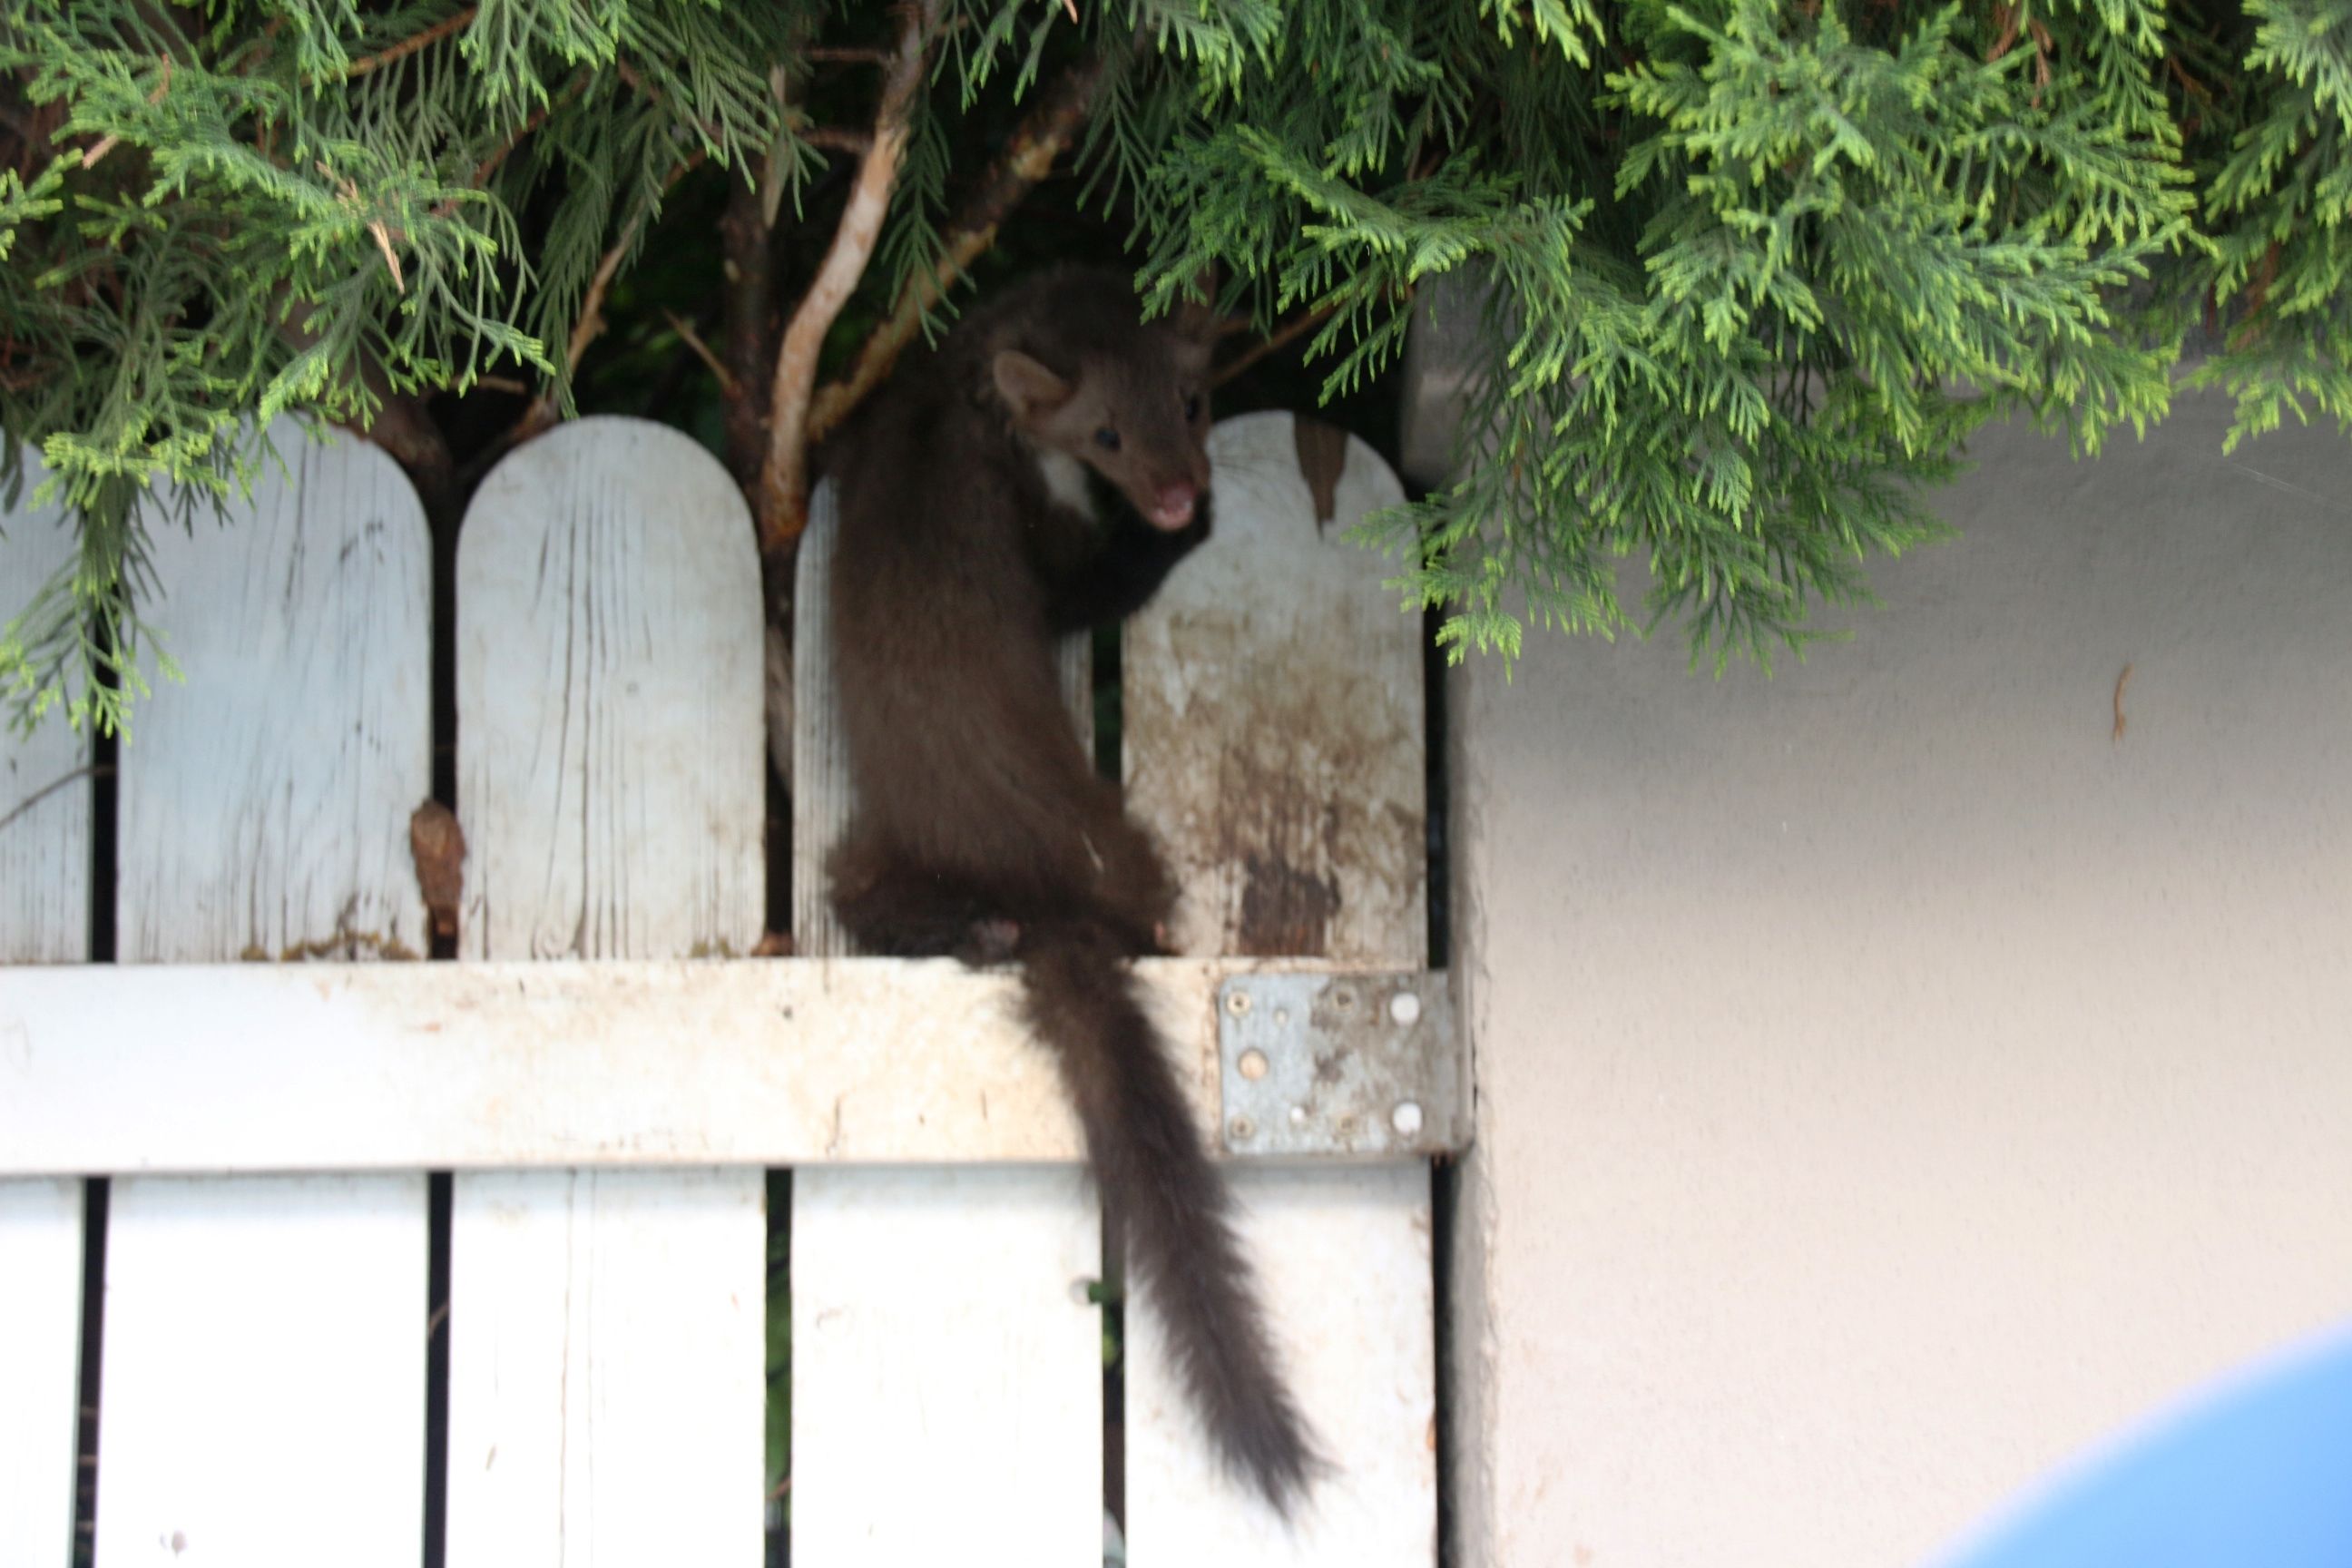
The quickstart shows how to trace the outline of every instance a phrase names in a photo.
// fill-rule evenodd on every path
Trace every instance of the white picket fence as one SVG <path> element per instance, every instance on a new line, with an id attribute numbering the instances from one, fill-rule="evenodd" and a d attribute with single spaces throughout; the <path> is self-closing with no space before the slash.
<path id="1" fill-rule="evenodd" d="M 408 827 L 430 784 L 428 537 L 415 496 L 381 452 L 279 431 L 291 478 L 266 481 L 232 533 L 158 534 L 159 621 L 191 678 L 143 704 L 117 778 L 116 965 L 87 960 L 93 805 L 84 742 L 57 726 L 0 742 L 0 1568 L 72 1563 L 87 1176 L 109 1175 L 94 1520 L 97 1563 L 362 1568 L 423 1561 L 428 1335 L 449 1334 L 446 1560 L 453 1568 L 752 1565 L 761 1561 L 765 1168 L 792 1166 L 793 1561 L 797 1565 L 1098 1563 L 1104 1497 L 1099 1219 L 1048 1060 L 1023 1038 L 1004 975 L 844 956 L 823 908 L 822 858 L 845 806 L 822 647 L 829 504 L 803 548 L 793 900 L 802 957 L 755 960 L 763 900 L 759 573 L 742 500 L 714 460 L 673 430 L 601 417 L 559 428 L 504 461 L 467 515 L 457 568 L 458 815 L 468 845 L 457 963 L 396 963 L 428 947 Z M 1350 442 L 1322 524 L 1288 416 L 1255 415 L 1217 428 L 1217 534 L 1128 632 L 1123 690 L 1129 790 L 1185 881 L 1177 958 L 1142 966 L 1171 1037 L 1192 1056 L 1204 1131 L 1221 1133 L 1217 985 L 1252 969 L 1418 971 L 1425 965 L 1422 684 L 1415 628 L 1339 531 L 1398 486 L 1370 449 Z M 1124 1502 L 1130 1563 L 1430 1568 L 1437 1508 L 1429 1150 L 1457 1135 L 1438 1126 L 1388 1160 L 1233 1166 L 1256 1258 L 1307 1406 L 1340 1471 L 1291 1529 L 1217 1473 L 1169 1373 L 1147 1300 L 1127 1313 Z M 0 539 L 0 599 L 17 604 L 68 547 L 55 518 L 26 510 Z M 427 1178 L 454 1170 L 449 1312 L 429 1324 Z"/>

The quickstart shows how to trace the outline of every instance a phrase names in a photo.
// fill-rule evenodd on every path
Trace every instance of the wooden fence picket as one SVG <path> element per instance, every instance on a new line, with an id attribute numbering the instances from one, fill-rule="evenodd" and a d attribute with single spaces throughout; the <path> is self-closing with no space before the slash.
<path id="1" fill-rule="evenodd" d="M 121 748 L 116 921 L 121 962 L 192 963 L 316 955 L 364 959 L 421 952 L 425 915 L 407 853 L 409 815 L 430 790 L 429 546 L 421 505 L 388 456 L 349 437 L 321 447 L 289 420 L 271 432 L 280 456 L 226 531 L 155 529 L 153 620 L 166 627 L 188 681 L 142 708 L 135 740 Z M 102 1562 L 310 1568 L 329 1540 L 338 1563 L 410 1566 L 421 1553 L 426 1247 L 425 1183 L 423 1175 L 120 1178 L 113 1186 L 107 1238 L 97 1543 Z"/>
<path id="2" fill-rule="evenodd" d="M 0 1180 L 0 1563 L 65 1568 L 73 1559 L 83 1250 L 81 1181 L 64 1179 Z"/>
<path id="3" fill-rule="evenodd" d="M 1397 478 L 1365 443 L 1279 412 L 1222 421 L 1211 438 L 1217 509 L 1214 533 L 1129 626 L 1123 660 L 1126 769 L 1134 810 L 1158 831 L 1184 890 L 1174 924 L 1181 952 L 1325 958 L 1369 967 L 1421 970 L 1427 961 L 1423 699 L 1418 623 L 1397 613 L 1381 560 L 1340 537 L 1369 510 L 1403 500 Z M 1148 1293 L 1129 1307 L 1127 1373 L 1128 1549 L 1132 1568 L 1215 1563 L 1222 1568 L 1346 1563 L 1351 1568 L 1431 1568 L 1436 1551 L 1435 1403 L 1430 1182 L 1425 1162 L 1310 1170 L 1227 1166 L 1244 1212 L 1242 1228 L 1303 1402 L 1337 1469 L 1292 1530 L 1217 1469 L 1174 1376 Z M 1213 1043 L 1198 1069 L 1215 1081 Z"/>
<path id="4" fill-rule="evenodd" d="M 78 963 L 88 956 L 90 901 L 92 793 L 89 778 L 76 775 L 89 764 L 89 729 L 71 730 L 53 712 L 26 735 L 0 722 L 0 964 Z M 60 508 L 32 506 L 31 497 L 47 474 L 37 454 L 26 451 L 22 510 L 0 517 L 0 626 L 25 608 L 34 593 L 72 558 L 76 543 Z"/>
<path id="5" fill-rule="evenodd" d="M 795 1568 L 885 1568 L 916 1563 L 1091 1568 L 1102 1560 L 1101 1317 L 1085 1289 L 1100 1272 L 1100 1210 L 1074 1166 L 917 1168 L 823 1164 L 795 1169 L 793 1220 L 793 1547 Z M 848 951 L 824 904 L 824 858 L 848 816 L 849 795 L 827 640 L 827 585 L 838 510 L 828 485 L 817 490 L 797 570 L 794 902 L 800 952 L 820 957 Z M 1075 713 L 1091 733 L 1087 654 L 1074 638 L 1063 667 Z"/>
<path id="6" fill-rule="evenodd" d="M 0 1183 L 0 1563 L 63 1568 L 72 1555 L 83 1249 L 81 1181 L 59 1176 Z M 26 737 L 0 726 L 0 965 L 73 963 L 88 957 L 92 792 L 88 778 L 74 776 L 87 764 L 88 731 L 70 731 L 53 718 Z M 0 521 L 0 621 L 15 615 L 69 557 L 74 544 L 58 509 L 27 505 Z M 26 453 L 25 495 L 29 498 L 45 475 L 37 455 Z"/>
<path id="7" fill-rule="evenodd" d="M 472 958 L 667 958 L 750 953 L 761 933 L 763 797 L 759 574 L 747 507 L 718 462 L 679 432 L 636 420 L 593 417 L 559 427 L 510 456 L 485 479 L 466 518 L 458 563 L 459 817 L 469 840 L 460 950 Z M 453 1200 L 448 1568 L 579 1568 L 596 1563 L 755 1564 L 760 1557 L 765 1224 L 762 1171 L 735 1167 L 458 1173 Z"/>

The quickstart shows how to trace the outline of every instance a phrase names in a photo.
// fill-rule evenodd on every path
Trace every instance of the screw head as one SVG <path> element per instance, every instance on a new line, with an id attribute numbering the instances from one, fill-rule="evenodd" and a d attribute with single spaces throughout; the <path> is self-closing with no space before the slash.
<path id="1" fill-rule="evenodd" d="M 1229 1121 L 1227 1129 L 1229 1142 L 1236 1143 L 1247 1142 L 1255 1138 L 1256 1131 L 1253 1120 L 1244 1115 L 1236 1115 Z"/>
<path id="2" fill-rule="evenodd" d="M 1416 1101 L 1407 1100 L 1400 1103 L 1393 1109 L 1391 1120 L 1392 1127 L 1400 1135 L 1410 1137 L 1419 1133 L 1423 1124 L 1423 1111 Z"/>
<path id="3" fill-rule="evenodd" d="M 1238 1059 L 1237 1069 L 1242 1077 L 1254 1081 L 1264 1079 L 1270 1069 L 1270 1065 L 1264 1052 L 1253 1047 L 1244 1051 Z"/>
<path id="4" fill-rule="evenodd" d="M 1422 1004 L 1416 994 L 1409 991 L 1400 991 L 1391 998 L 1390 1012 L 1392 1018 L 1398 1025 L 1409 1026 L 1417 1022 L 1422 1014 Z"/>
<path id="5" fill-rule="evenodd" d="M 1228 993 L 1226 1000 L 1227 1011 L 1237 1016 L 1250 1012 L 1252 1001 L 1248 992 L 1236 989 Z"/>

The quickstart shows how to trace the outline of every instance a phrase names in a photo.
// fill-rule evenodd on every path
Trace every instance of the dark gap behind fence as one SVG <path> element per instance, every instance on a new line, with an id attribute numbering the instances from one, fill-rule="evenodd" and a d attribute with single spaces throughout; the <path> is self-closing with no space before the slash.
<path id="1" fill-rule="evenodd" d="M 1424 611 L 1422 645 L 1423 661 L 1428 936 L 1429 963 L 1433 971 L 1452 971 L 1453 889 L 1451 863 L 1447 660 L 1435 637 L 1444 615 L 1435 608 Z M 1460 1166 L 1449 1156 L 1438 1155 L 1432 1167 L 1432 1247 L 1436 1458 L 1436 1514 L 1439 1568 L 1451 1568 L 1454 1561 L 1454 1503 L 1449 1488 L 1455 1436 L 1452 1415 L 1454 1327 L 1451 1297 L 1452 1258 L 1461 1176 Z M 1466 1038 L 1467 1017 L 1456 1016 L 1457 1037 Z M 1464 1001 L 1457 985 L 1454 996 L 1457 1006 Z"/>
<path id="2" fill-rule="evenodd" d="M 1125 1534 L 1125 1497 L 1124 1377 L 1127 1365 L 1124 1313 L 1125 1256 L 1107 1209 L 1101 1216 L 1100 1279 L 1094 1292 L 1101 1311 L 1103 1508 Z M 1097 628 L 1092 639 L 1092 681 L 1095 756 L 1098 774 L 1114 783 L 1124 783 L 1123 625 L 1115 623 Z"/>
<path id="3" fill-rule="evenodd" d="M 106 1240 L 110 1186 L 107 1177 L 95 1175 L 85 1181 L 82 1312 L 78 1383 L 77 1478 L 72 1561 L 78 1568 L 88 1568 L 94 1559 L 95 1514 L 99 1479 L 97 1463 L 102 1372 Z M 115 896 L 118 857 L 117 816 L 121 742 L 114 734 L 98 733 L 91 746 L 91 818 L 88 951 L 89 962 L 110 963 L 118 959 L 118 929 Z"/>
<path id="4" fill-rule="evenodd" d="M 423 1521 L 423 1561 L 425 1568 L 443 1568 L 446 1559 L 449 1374 L 452 1324 L 450 1321 L 451 1227 L 454 1184 L 451 1173 L 436 1172 L 428 1174 L 428 1252 Z"/>
<path id="5" fill-rule="evenodd" d="M 765 1295 L 763 1326 L 763 1568 L 789 1568 L 791 1558 L 791 1404 L 793 1389 L 791 1291 L 792 1171 L 771 1167 L 765 1173 L 766 1208 Z M 792 781 L 780 773 L 776 764 L 780 752 L 790 765 L 790 738 L 780 747 L 772 735 L 763 752 L 766 810 L 764 849 L 767 879 L 763 931 L 788 935 L 794 953 L 805 934 L 792 928 L 796 844 L 793 836 Z M 762 559 L 763 622 L 782 627 L 787 638 L 796 638 L 797 616 L 793 598 L 798 574 L 796 550 Z"/>
<path id="6" fill-rule="evenodd" d="M 766 1171 L 766 1307 L 764 1356 L 764 1568 L 789 1568 L 791 1557 L 790 1524 L 793 1459 L 791 1446 L 792 1343 L 790 1301 L 792 1173 L 789 1169 L 772 1168 Z"/>
<path id="7" fill-rule="evenodd" d="M 90 1177 L 84 1186 L 82 1317 L 78 1384 L 78 1459 L 72 1563 L 79 1568 L 89 1568 L 94 1559 L 95 1512 L 99 1478 L 97 1461 L 102 1361 L 102 1331 L 107 1221 L 110 1188 L 106 1177 Z"/>
<path id="8" fill-rule="evenodd" d="M 453 1177 L 449 1172 L 428 1172 L 426 1333 L 422 1551 L 423 1568 L 444 1568 L 446 1551 L 450 1349 L 456 1327 L 451 1311 Z M 438 492 L 426 498 L 433 553 L 431 630 L 431 799 L 455 814 L 457 750 L 456 562 L 464 497 Z M 427 952 L 431 962 L 453 962 L 457 957 L 457 938 L 433 931 L 428 916 Z"/>

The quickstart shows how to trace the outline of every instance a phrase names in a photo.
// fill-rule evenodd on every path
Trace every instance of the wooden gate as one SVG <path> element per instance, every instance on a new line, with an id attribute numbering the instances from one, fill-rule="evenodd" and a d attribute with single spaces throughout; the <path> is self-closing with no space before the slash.
<path id="1" fill-rule="evenodd" d="M 263 484 L 232 534 L 158 535 L 159 621 L 191 679 L 142 705 L 116 780 L 113 965 L 88 960 L 95 801 L 83 741 L 56 725 L 1 742 L 0 1151 L 0 1568 L 72 1563 L 84 1321 L 97 1324 L 96 1560 L 261 1568 L 424 1561 L 428 1337 L 448 1335 L 445 1560 L 454 1567 L 760 1563 L 768 1167 L 791 1167 L 792 1559 L 798 1564 L 1097 1563 L 1104 1555 L 1105 1440 L 1100 1225 L 1049 1060 L 1024 1039 L 1008 976 L 840 955 L 816 879 L 845 806 L 822 646 L 828 498 L 803 552 L 793 900 L 802 957 L 758 960 L 763 877 L 759 574 L 741 498 L 713 460 L 669 429 L 590 418 L 542 437 L 489 476 L 467 514 L 457 567 L 457 811 L 468 845 L 458 963 L 428 964 L 408 823 L 431 780 L 429 553 L 421 508 L 382 453 L 278 431 L 289 471 Z M 1417 633 L 1339 531 L 1397 488 L 1370 451 L 1271 415 L 1217 428 L 1218 532 L 1127 634 L 1123 682 L 1129 788 L 1184 879 L 1177 958 L 1141 966 L 1210 1132 L 1234 1152 L 1288 1155 L 1231 1167 L 1302 1396 L 1341 1470 L 1292 1530 L 1217 1474 L 1168 1374 L 1148 1302 L 1129 1311 L 1122 1355 L 1128 1561 L 1428 1567 L 1435 1558 L 1435 1413 L 1428 1156 L 1463 1135 L 1442 1093 L 1363 1112 L 1360 1066 L 1275 1039 L 1235 1054 L 1247 987 L 1301 974 L 1341 998 L 1396 996 L 1384 1046 L 1444 1078 L 1442 980 L 1425 970 L 1422 695 Z M 19 602 L 69 546 L 54 515 L 8 519 L 0 583 Z M 453 1171 L 446 1315 L 427 1296 L 430 1171 Z M 1299 1087 L 1284 1119 L 1233 1111 L 1244 1079 Z M 110 1177 L 103 1237 L 83 1237 L 85 1176 Z M 101 1310 L 84 1317 L 85 1247 L 100 1247 Z"/>

